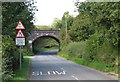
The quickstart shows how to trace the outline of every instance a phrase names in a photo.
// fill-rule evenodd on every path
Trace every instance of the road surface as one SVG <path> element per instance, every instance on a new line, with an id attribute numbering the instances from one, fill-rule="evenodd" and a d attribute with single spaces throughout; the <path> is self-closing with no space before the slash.
<path id="1" fill-rule="evenodd" d="M 87 67 L 85 66 L 79 65 L 75 63 L 65 59 L 65 58 L 60 57 L 56 55 L 55 55 L 57 51 L 55 50 L 47 51 L 40 53 L 39 54 L 32 57 L 30 62 L 30 66 L 29 79 L 27 80 L 116 80 L 118 79 L 109 75 L 107 75 L 103 73 Z"/>

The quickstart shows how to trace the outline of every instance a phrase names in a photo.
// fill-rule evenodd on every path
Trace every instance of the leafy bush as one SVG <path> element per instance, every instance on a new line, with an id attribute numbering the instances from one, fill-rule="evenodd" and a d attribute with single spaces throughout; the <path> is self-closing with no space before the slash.
<path id="1" fill-rule="evenodd" d="M 109 40 L 110 39 L 108 39 L 104 37 L 100 35 L 102 34 L 96 33 L 90 37 L 86 44 L 86 46 L 85 53 L 87 53 L 83 56 L 83 60 L 84 59 L 88 61 L 95 62 L 100 62 L 105 64 L 106 69 L 103 70 L 108 71 L 108 69 L 113 68 L 117 68 L 118 64 L 118 60 L 117 62 L 118 56 L 118 49 L 111 44 Z"/>
<path id="2" fill-rule="evenodd" d="M 23 56 L 29 56 L 33 54 L 31 53 L 30 53 L 29 49 L 26 48 L 28 47 L 23 47 Z"/>
<path id="3" fill-rule="evenodd" d="M 63 46 L 62 52 L 66 54 L 67 54 L 78 57 L 82 57 L 85 53 L 84 50 L 85 52 L 85 47 L 86 43 L 84 42 L 71 42 L 71 43 L 64 47 Z"/>
<path id="4" fill-rule="evenodd" d="M 0 82 L 1 82 L 2 74 L 2 45 L 0 45 Z M 2 38 L 0 34 L 0 44 L 2 44 Z"/>
<path id="5" fill-rule="evenodd" d="M 96 34 L 91 35 L 89 39 L 90 40 L 87 40 L 85 52 L 86 52 L 86 55 L 83 56 L 84 59 L 90 61 L 100 59 L 96 57 L 99 50 L 98 51 L 98 47 L 100 47 L 102 43 L 100 43 L 99 38 L 100 38 L 99 34 L 95 33 Z"/>
<path id="6" fill-rule="evenodd" d="M 7 80 L 11 78 L 13 74 L 13 71 L 18 68 L 19 64 L 19 56 L 17 47 L 13 44 L 15 44 L 13 40 L 8 36 L 3 36 L 2 39 L 2 74 L 3 72 L 2 76 L 2 80 Z"/>
<path id="7" fill-rule="evenodd" d="M 65 57 L 69 59 L 77 62 L 81 64 L 86 65 L 90 67 L 92 67 L 96 69 L 102 70 L 103 71 L 107 71 L 107 72 L 109 71 L 117 73 L 118 67 L 118 49 L 112 45 L 108 39 L 106 38 L 105 37 L 105 36 L 99 33 L 94 33 L 96 34 L 91 35 L 89 39 L 87 41 L 81 42 L 72 42 L 68 44 L 69 45 L 63 47 L 61 52 L 59 53 L 62 54 L 66 54 L 62 56 Z"/>

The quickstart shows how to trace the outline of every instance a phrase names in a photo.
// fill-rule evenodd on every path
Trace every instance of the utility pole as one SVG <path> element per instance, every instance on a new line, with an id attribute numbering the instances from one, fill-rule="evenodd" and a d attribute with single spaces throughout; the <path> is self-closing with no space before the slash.
<path id="1" fill-rule="evenodd" d="M 67 19 L 65 20 L 66 28 L 66 41 L 67 39 Z"/>
<path id="2" fill-rule="evenodd" d="M 68 17 L 66 13 L 65 18 L 65 22 L 66 34 L 66 42 L 67 40 L 67 36 L 68 38 L 67 33 L 68 35 L 67 30 L 67 19 Z"/>

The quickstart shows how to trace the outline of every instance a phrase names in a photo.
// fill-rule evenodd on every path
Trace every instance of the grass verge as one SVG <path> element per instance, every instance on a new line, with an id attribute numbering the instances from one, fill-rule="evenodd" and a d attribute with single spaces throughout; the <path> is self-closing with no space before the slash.
<path id="1" fill-rule="evenodd" d="M 29 64 L 30 58 L 25 58 L 24 56 L 24 62 L 23 62 L 21 70 L 19 69 L 14 72 L 14 76 L 13 76 L 12 80 L 27 80 L 27 78 L 29 70 Z"/>
<path id="2" fill-rule="evenodd" d="M 74 56 L 73 58 L 73 56 L 61 53 L 58 54 L 58 55 L 67 59 L 68 60 L 70 60 L 78 64 L 87 66 L 88 67 L 93 68 L 97 70 L 109 73 L 111 73 L 120 74 L 118 72 L 118 68 L 116 68 L 110 67 L 112 68 L 106 67 L 106 64 L 102 62 L 96 62 L 98 61 L 91 62 L 84 60 L 80 58 Z"/>
<path id="3" fill-rule="evenodd" d="M 50 50 L 59 49 L 56 47 L 52 47 L 50 48 L 39 48 L 38 52 L 39 51 L 41 52 L 44 51 Z"/>

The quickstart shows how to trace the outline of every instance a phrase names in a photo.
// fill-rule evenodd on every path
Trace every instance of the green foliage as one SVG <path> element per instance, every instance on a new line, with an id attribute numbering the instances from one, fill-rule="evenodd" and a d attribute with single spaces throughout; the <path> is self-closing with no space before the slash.
<path id="1" fill-rule="evenodd" d="M 34 28 L 33 24 L 34 18 L 34 11 L 36 11 L 36 7 L 32 4 L 34 4 L 34 1 L 32 0 L 31 1 L 29 0 L 26 2 L 15 2 L 17 3 L 10 2 L 6 2 L 2 3 L 2 18 L 3 16 L 2 21 L 2 34 L 4 35 L 8 35 L 14 39 L 17 31 L 16 32 L 15 28 L 19 20 L 21 20 L 23 24 L 26 29 L 25 28 L 24 33 L 26 37 L 28 36 L 28 32 L 33 28 Z"/>
<path id="2" fill-rule="evenodd" d="M 104 3 L 100 2 L 102 3 L 78 3 L 76 4 L 78 8 L 79 15 L 80 15 L 79 19 L 80 19 L 82 24 L 88 27 L 89 25 L 89 28 L 95 30 L 95 32 L 98 32 L 105 35 L 106 37 L 107 35 L 106 39 L 107 38 L 110 40 L 111 44 L 115 46 L 116 47 L 117 47 L 120 41 L 120 38 L 118 36 L 120 32 L 119 23 L 120 18 L 119 17 L 120 12 L 119 11 L 119 6 L 120 6 L 119 2 L 115 2 L 111 3 L 108 2 Z M 89 20 L 84 20 L 85 18 Z M 80 23 L 79 25 L 81 25 Z M 81 19 L 82 18 L 84 19 Z"/>
<path id="3" fill-rule="evenodd" d="M 119 14 L 120 14 L 119 10 L 120 2 L 108 2 L 104 3 L 102 2 L 98 3 L 96 2 L 92 3 L 86 2 L 88 3 L 81 3 L 77 2 L 75 4 L 78 9 L 79 15 L 78 15 L 72 19 L 68 18 L 69 14 L 68 12 L 65 12 L 60 22 L 61 26 L 61 36 L 62 48 L 63 48 L 61 52 L 63 53 L 68 57 L 73 60 L 74 58 L 72 57 L 80 57 L 82 61 L 88 61 L 84 63 L 82 62 L 80 63 L 97 69 L 104 71 L 111 71 L 117 73 L 116 69 L 118 69 L 117 67 L 119 66 L 120 68 L 120 64 L 118 61 L 120 45 L 120 30 L 119 26 L 120 26 L 119 20 L 120 20 Z M 66 34 L 66 21 L 67 21 L 68 33 L 68 38 L 67 40 L 65 36 Z M 74 61 L 80 62 L 79 58 Z M 81 44 L 81 41 L 85 41 L 83 42 Z M 70 20 L 69 23 L 67 20 Z M 59 28 L 59 25 L 58 26 Z M 73 43 L 70 43 L 71 42 Z M 77 42 L 79 43 L 76 43 Z"/>
<path id="4" fill-rule="evenodd" d="M 95 31 L 90 29 L 91 20 L 90 16 L 86 13 L 80 13 L 79 15 L 75 17 L 71 27 L 69 33 L 71 40 L 76 41 L 84 41 L 89 38 L 90 35 L 94 33 L 94 32 Z"/>
<path id="5" fill-rule="evenodd" d="M 48 50 L 51 49 L 59 49 L 59 44 L 54 38 L 50 37 L 41 37 L 39 38 L 33 42 L 33 52 L 36 53 L 42 51 Z"/>
<path id="6" fill-rule="evenodd" d="M 29 58 L 25 58 L 23 59 L 24 61 L 22 65 L 22 69 L 20 70 L 21 69 L 17 69 L 14 73 L 13 77 L 14 78 L 10 79 L 14 81 L 13 82 L 15 81 L 13 80 L 28 80 L 27 79 L 29 71 L 29 65 L 30 59 Z M 24 55 L 24 57 L 25 57 L 25 56 Z"/>
<path id="7" fill-rule="evenodd" d="M 89 61 L 92 61 L 96 59 L 97 52 L 100 50 L 97 48 L 101 47 L 102 42 L 100 45 L 99 38 L 100 40 L 100 35 L 97 33 L 96 32 L 93 36 L 92 34 L 86 44 L 86 52 L 85 50 L 86 54 L 86 55 L 83 56 L 83 58 Z M 99 59 L 99 58 L 98 57 L 98 59 Z"/>
<path id="8" fill-rule="evenodd" d="M 30 30 L 34 28 L 33 21 L 34 23 L 34 13 L 35 15 L 34 11 L 36 11 L 36 6 L 34 6 L 34 1 L 32 0 L 27 0 L 27 2 L 15 2 L 17 3 L 10 2 L 6 2 L 2 3 L 2 33 L 3 37 L 2 42 L 2 77 L 3 75 L 2 79 L 5 80 L 10 80 L 8 79 L 12 78 L 13 73 L 17 68 L 18 70 L 19 64 L 19 54 L 18 47 L 16 47 L 15 42 L 15 36 L 17 32 L 17 30 L 15 30 L 15 28 L 19 20 L 21 20 L 26 29 L 23 31 L 27 39 L 28 35 L 28 32 L 29 34 Z"/>
<path id="9" fill-rule="evenodd" d="M 85 52 L 85 47 L 86 43 L 84 42 L 77 42 L 79 43 L 75 42 L 73 42 L 69 44 L 68 45 L 63 47 L 62 52 L 66 54 L 68 54 L 74 56 L 82 58 L 81 57 L 85 54 L 84 50 Z"/>
<path id="10" fill-rule="evenodd" d="M 2 78 L 2 45 L 0 45 L 0 82 L 1 82 Z M 2 37 L 0 33 L 0 44 L 2 44 Z"/>
<path id="11" fill-rule="evenodd" d="M 54 28 L 61 28 L 62 26 L 61 20 L 57 18 L 55 18 L 52 25 L 50 25 Z"/>
<path id="12" fill-rule="evenodd" d="M 23 49 L 23 56 L 28 56 L 32 55 L 28 49 L 26 48 L 28 47 L 23 47 L 22 51 Z"/>
<path id="13" fill-rule="evenodd" d="M 101 37 L 100 34 L 96 33 L 97 34 L 92 35 L 87 42 L 86 45 L 85 53 L 87 53 L 83 56 L 83 60 L 84 59 L 91 62 L 96 62 L 100 63 L 98 62 L 104 63 L 105 69 L 104 71 L 111 71 L 117 73 L 117 71 L 113 69 L 117 69 L 118 65 L 118 60 L 117 62 L 118 58 L 118 53 L 119 55 L 118 50 L 118 48 L 114 48 L 109 41 L 109 40 L 104 37 Z M 99 40 L 102 38 L 102 41 Z M 111 69 L 113 70 L 110 70 Z"/>
<path id="14" fill-rule="evenodd" d="M 7 80 L 11 78 L 14 70 L 17 68 L 18 68 L 19 62 L 18 63 L 19 59 L 19 55 L 18 50 L 14 44 L 15 44 L 13 40 L 8 36 L 3 36 L 2 39 L 2 74 L 3 72 L 2 77 L 3 80 Z"/>
<path id="15" fill-rule="evenodd" d="M 50 30 L 54 28 L 49 27 L 51 26 L 43 25 L 36 25 L 34 29 L 41 30 Z"/>
<path id="16" fill-rule="evenodd" d="M 65 57 L 65 58 L 74 62 L 78 64 L 83 65 L 94 68 L 95 69 L 102 71 L 106 71 L 106 64 L 102 62 L 94 61 L 95 62 L 90 62 L 82 58 L 77 58 L 79 57 L 69 55 L 67 54 L 59 53 L 60 56 Z M 111 69 L 114 70 L 114 68 Z M 107 70 L 108 70 L 108 69 L 107 68 Z M 109 70 L 110 72 L 110 69 Z M 117 71 L 116 72 L 117 74 Z"/>
<path id="17" fill-rule="evenodd" d="M 65 45 L 70 42 L 70 38 L 69 34 L 68 34 L 73 22 L 74 17 L 70 15 L 68 11 L 66 13 L 65 11 L 62 17 L 62 19 L 57 19 L 57 17 L 54 21 L 52 26 L 55 28 L 57 28 L 61 30 L 60 33 L 61 44 L 64 45 Z M 67 29 L 67 33 L 66 32 Z M 66 36 L 67 35 L 67 38 Z"/>
<path id="18" fill-rule="evenodd" d="M 67 12 L 64 12 L 62 19 L 62 27 L 60 28 L 66 28 L 66 26 L 68 31 L 72 25 L 74 17 L 73 19 L 73 16 L 69 15 L 69 14 L 68 10 Z"/>

